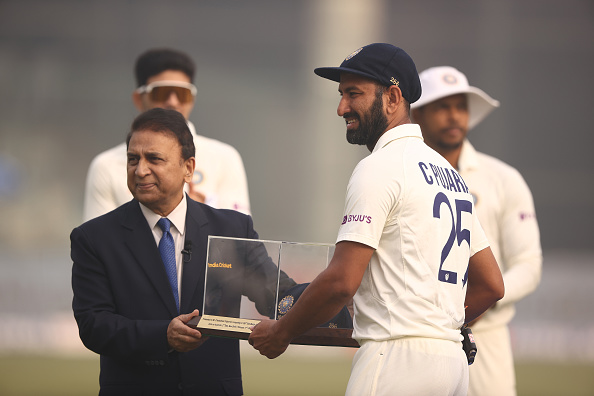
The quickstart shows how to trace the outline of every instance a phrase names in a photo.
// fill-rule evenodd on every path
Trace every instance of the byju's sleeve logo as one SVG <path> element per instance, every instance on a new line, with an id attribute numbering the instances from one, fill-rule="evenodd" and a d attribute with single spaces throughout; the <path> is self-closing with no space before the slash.
<path id="1" fill-rule="evenodd" d="M 345 215 L 343 218 L 342 225 L 352 222 L 363 222 L 369 224 L 371 224 L 372 218 L 371 216 L 365 215 Z"/>

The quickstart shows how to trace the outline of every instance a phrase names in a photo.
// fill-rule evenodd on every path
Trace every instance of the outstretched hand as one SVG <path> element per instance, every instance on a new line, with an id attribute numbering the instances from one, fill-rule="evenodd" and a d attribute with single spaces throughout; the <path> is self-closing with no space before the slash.
<path id="1" fill-rule="evenodd" d="M 196 348 L 203 344 L 208 338 L 202 336 L 201 332 L 185 324 L 191 319 L 199 315 L 199 312 L 196 308 L 192 313 L 180 315 L 172 320 L 169 325 L 167 331 L 167 339 L 170 347 L 179 352 L 186 352 Z"/>
<path id="2" fill-rule="evenodd" d="M 248 339 L 249 344 L 251 345 L 263 355 L 270 359 L 273 359 L 283 354 L 289 345 L 291 340 L 284 339 L 278 330 L 278 321 L 275 320 L 265 319 L 255 326 L 251 328 L 252 331 Z"/>

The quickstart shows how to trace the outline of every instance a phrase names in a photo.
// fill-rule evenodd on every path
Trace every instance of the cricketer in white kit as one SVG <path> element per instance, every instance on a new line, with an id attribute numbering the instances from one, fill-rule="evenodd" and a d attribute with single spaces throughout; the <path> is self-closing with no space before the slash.
<path id="1" fill-rule="evenodd" d="M 468 364 L 460 343 L 462 339 L 460 331 L 465 319 L 464 304 L 466 292 L 469 257 L 489 245 L 474 211 L 472 197 L 464 181 L 445 159 L 424 143 L 418 125 L 406 124 L 388 131 L 379 139 L 372 153 L 358 164 L 351 177 L 347 190 L 345 213 L 337 241 L 359 242 L 375 249 L 354 298 L 354 337 L 361 345 L 355 356 L 347 395 L 377 394 L 378 389 L 398 389 L 398 394 L 415 394 L 421 383 L 429 394 L 464 394 L 468 383 Z M 417 370 L 422 365 L 426 370 Z"/>
<path id="2" fill-rule="evenodd" d="M 347 57 L 339 67 L 315 68 L 316 75 L 338 82 L 341 97 L 336 113 L 346 121 L 348 142 L 367 146 L 372 153 L 357 165 L 348 184 L 344 216 L 339 230 L 335 252 L 327 268 L 312 281 L 288 313 L 277 321 L 263 321 L 254 327 L 248 341 L 265 356 L 274 358 L 284 352 L 293 338 L 333 316 L 352 298 L 354 307 L 353 336 L 361 345 L 354 358 L 346 395 L 465 395 L 468 388 L 468 361 L 462 347 L 460 330 L 464 323 L 474 319 L 504 296 L 504 287 L 500 271 L 475 213 L 471 195 L 465 182 L 447 161 L 424 143 L 420 127 L 410 121 L 410 105 L 421 97 L 421 84 L 413 61 L 402 49 L 389 44 L 377 43 L 360 48 Z"/>

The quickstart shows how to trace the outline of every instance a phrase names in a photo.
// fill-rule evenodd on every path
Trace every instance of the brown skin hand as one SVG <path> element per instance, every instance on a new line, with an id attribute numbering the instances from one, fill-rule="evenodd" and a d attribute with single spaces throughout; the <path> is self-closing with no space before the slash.
<path id="1" fill-rule="evenodd" d="M 186 325 L 186 323 L 194 317 L 199 316 L 199 311 L 195 309 L 192 313 L 180 315 L 172 320 L 169 325 L 167 331 L 167 340 L 170 347 L 179 352 L 187 352 L 201 346 L 209 337 L 203 337 L 199 331 Z"/>
<path id="2" fill-rule="evenodd" d="M 502 274 L 490 248 L 489 247 L 476 253 L 470 258 L 468 272 L 468 284 L 465 302 L 466 310 L 466 315 L 465 322 L 469 323 L 475 320 L 504 296 L 505 289 Z"/>
<path id="3" fill-rule="evenodd" d="M 337 244 L 334 254 L 328 266 L 305 290 L 296 303 L 287 314 L 277 321 L 271 320 L 264 320 L 252 328 L 252 332 L 247 341 L 263 355 L 271 359 L 275 358 L 286 350 L 292 339 L 312 328 L 324 323 L 338 313 L 343 306 L 348 303 L 357 290 L 373 253 L 374 249 L 368 246 L 354 242 L 342 241 Z"/>

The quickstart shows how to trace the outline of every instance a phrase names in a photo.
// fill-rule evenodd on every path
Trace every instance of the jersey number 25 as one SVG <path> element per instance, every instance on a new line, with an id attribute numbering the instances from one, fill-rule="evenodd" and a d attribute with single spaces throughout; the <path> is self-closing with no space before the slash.
<path id="1" fill-rule="evenodd" d="M 459 247 L 463 241 L 467 241 L 470 249 L 470 230 L 461 227 L 461 217 L 462 212 L 472 213 L 472 202 L 465 200 L 455 200 L 455 204 L 456 218 L 454 218 L 454 211 L 447 196 L 443 192 L 439 192 L 435 198 L 433 208 L 433 218 L 440 218 L 442 204 L 445 204 L 449 210 L 452 227 L 450 234 L 442 250 L 441 259 L 438 275 L 438 280 L 447 283 L 457 284 L 457 273 L 455 272 L 442 269 L 443 265 L 456 240 Z M 462 288 L 467 281 L 468 267 L 462 281 Z"/>

